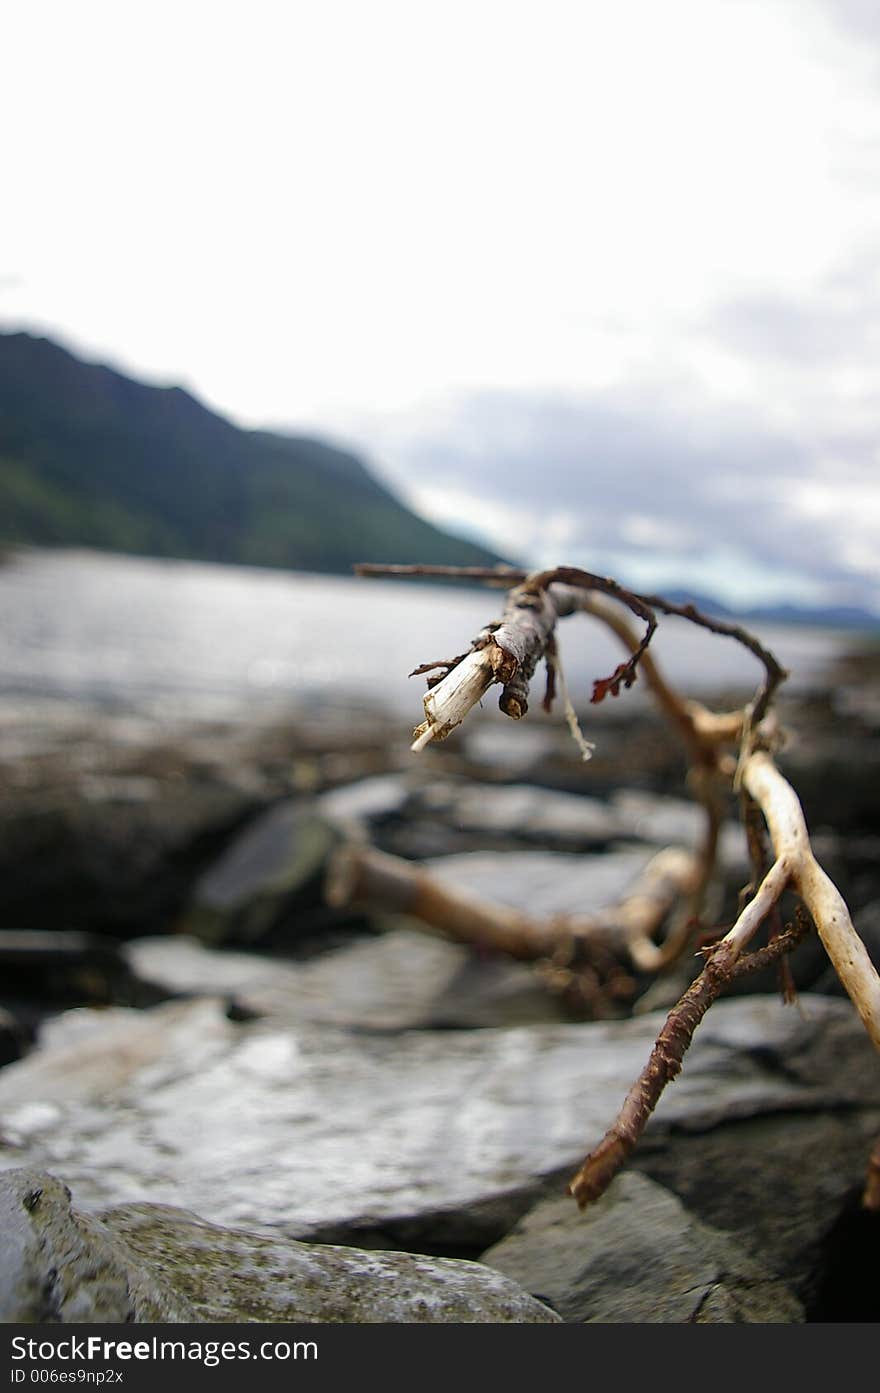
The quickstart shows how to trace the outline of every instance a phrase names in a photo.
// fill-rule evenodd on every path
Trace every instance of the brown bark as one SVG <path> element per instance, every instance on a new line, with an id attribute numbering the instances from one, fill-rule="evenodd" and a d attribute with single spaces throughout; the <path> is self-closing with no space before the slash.
<path id="1" fill-rule="evenodd" d="M 519 960 L 534 961 L 555 956 L 561 949 L 588 952 L 591 944 L 639 972 L 655 970 L 651 954 L 663 951 L 652 941 L 676 904 L 691 892 L 702 871 L 696 855 L 674 847 L 655 855 L 622 900 L 598 914 L 534 916 L 481 899 L 430 874 L 414 863 L 364 846 L 351 845 L 338 852 L 329 869 L 326 891 L 328 902 L 336 906 L 358 903 L 414 917 L 455 941 L 507 954 Z"/>
<path id="2" fill-rule="evenodd" d="M 472 646 L 472 654 L 492 645 L 492 668 L 467 676 L 469 701 L 464 705 L 454 665 L 440 685 L 452 678 L 455 719 L 445 723 L 429 711 L 414 748 L 449 732 L 481 694 L 480 682 L 503 681 L 502 708 L 517 717 L 526 709 L 528 683 L 540 658 L 553 655 L 555 620 L 580 610 L 602 618 L 629 650 L 629 659 L 594 685 L 594 702 L 631 685 L 639 669 L 687 749 L 695 794 L 706 810 L 706 831 L 690 889 L 692 914 L 697 914 L 713 870 L 723 793 L 745 790 L 764 815 L 776 858 L 698 978 L 668 1018 L 645 1068 L 628 1095 L 618 1119 L 571 1185 L 581 1205 L 601 1192 L 634 1146 L 665 1085 L 675 1076 L 698 1023 L 730 978 L 760 961 L 780 961 L 794 941 L 790 932 L 776 933 L 762 953 L 739 957 L 764 919 L 778 912 L 779 900 L 788 885 L 797 891 L 812 915 L 824 945 L 875 1046 L 880 1050 L 880 980 L 855 929 L 842 896 L 815 859 L 798 799 L 776 767 L 770 752 L 778 738 L 769 711 L 775 692 L 788 675 L 771 652 L 744 628 L 705 616 L 692 605 L 673 605 L 661 597 L 638 595 L 609 580 L 569 566 L 528 576 L 514 571 L 483 573 L 492 582 L 514 585 L 502 621 L 488 627 Z M 676 615 L 745 646 L 763 666 L 763 679 L 743 711 L 715 715 L 697 703 L 684 701 L 667 685 L 647 649 L 657 624 L 655 611 Z M 478 912 L 457 906 L 469 934 L 489 933 L 505 951 L 547 941 L 546 927 L 505 910 L 505 927 L 483 906 Z M 688 939 L 682 914 L 662 945 L 652 941 L 651 930 L 623 936 L 633 964 L 660 970 L 680 952 Z M 872 1157 L 864 1203 L 880 1206 L 880 1143 Z M 638 639 L 619 605 L 623 604 L 646 623 L 645 634 Z M 429 897 L 421 906 L 442 918 L 450 908 L 448 898 L 441 907 Z M 764 859 L 753 836 L 751 843 L 756 874 L 761 874 Z"/>
<path id="3" fill-rule="evenodd" d="M 645 1068 L 632 1086 L 614 1123 L 597 1147 L 588 1156 L 568 1188 L 581 1208 L 601 1196 L 634 1149 L 665 1087 L 681 1070 L 683 1057 L 690 1045 L 697 1027 L 714 1001 L 736 976 L 763 968 L 791 950 L 808 931 L 809 921 L 805 919 L 784 932 L 763 949 L 737 961 L 737 943 L 725 940 L 714 950 L 701 974 L 690 986 L 673 1009 L 658 1037 Z"/>

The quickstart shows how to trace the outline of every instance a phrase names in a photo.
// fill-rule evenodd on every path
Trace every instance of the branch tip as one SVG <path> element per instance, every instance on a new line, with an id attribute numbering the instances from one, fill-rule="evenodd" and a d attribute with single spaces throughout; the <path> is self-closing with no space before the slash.
<path id="1" fill-rule="evenodd" d="M 416 737 L 410 748 L 411 752 L 420 753 L 434 737 L 437 727 L 428 722 L 426 722 L 415 729 L 413 733 Z"/>

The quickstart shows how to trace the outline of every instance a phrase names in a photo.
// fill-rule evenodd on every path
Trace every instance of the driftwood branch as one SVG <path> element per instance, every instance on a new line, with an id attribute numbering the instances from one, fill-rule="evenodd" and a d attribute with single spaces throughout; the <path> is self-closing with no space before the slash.
<path id="1" fill-rule="evenodd" d="M 735 977 L 764 967 L 792 949 L 804 936 L 809 926 L 805 917 L 802 922 L 780 935 L 765 948 L 738 961 L 738 946 L 727 939 L 717 946 L 701 974 L 691 985 L 669 1015 L 645 1067 L 631 1088 L 615 1121 L 595 1150 L 588 1156 L 569 1186 L 570 1191 L 582 1208 L 602 1195 L 635 1147 L 664 1089 L 681 1071 L 683 1057 L 691 1042 L 696 1029 L 711 1005 Z"/>
<path id="2" fill-rule="evenodd" d="M 804 817 L 798 798 L 767 752 L 755 751 L 743 764 L 743 785 L 761 808 L 768 825 L 778 865 L 784 867 L 786 882 L 799 894 L 813 918 L 826 951 L 876 1048 L 880 1049 L 880 980 L 863 943 L 856 931 L 842 895 L 816 860 L 811 847 Z"/>
<path id="3" fill-rule="evenodd" d="M 486 625 L 471 643 L 470 651 L 454 664 L 438 683 L 431 683 L 424 699 L 426 721 L 414 731 L 414 750 L 419 750 L 431 740 L 444 740 L 494 683 L 501 683 L 500 709 L 511 718 L 519 719 L 527 712 L 529 687 L 539 661 L 552 657 L 556 622 L 580 609 L 580 592 L 602 592 L 626 605 L 646 623 L 646 632 L 629 656 L 610 676 L 595 681 L 592 701 L 600 701 L 609 693 L 617 695 L 621 685 L 629 687 L 635 679 L 637 664 L 645 652 L 658 623 L 652 609 L 637 596 L 605 578 L 568 567 L 529 576 L 510 590 L 502 617 Z"/>
<path id="4" fill-rule="evenodd" d="M 664 946 L 653 941 L 675 906 L 692 892 L 702 872 L 698 856 L 681 848 L 667 848 L 653 857 L 621 901 L 599 913 L 537 917 L 485 900 L 448 883 L 407 860 L 365 846 L 353 845 L 340 849 L 330 863 L 325 894 L 333 906 L 364 904 L 376 909 L 410 915 L 453 940 L 533 963 L 547 959 L 565 963 L 615 960 L 630 970 L 653 973 L 665 959 Z"/>
<path id="5" fill-rule="evenodd" d="M 764 667 L 764 679 L 756 692 L 748 713 L 752 725 L 758 725 L 779 685 L 784 681 L 788 674 L 760 641 L 742 626 L 730 624 L 701 612 L 693 605 L 674 605 L 661 597 L 641 595 L 627 589 L 614 580 L 570 566 L 530 574 L 514 568 L 461 568 L 437 566 L 385 566 L 364 563 L 355 567 L 356 574 L 373 577 L 427 577 L 468 580 L 512 587 L 503 618 L 485 627 L 471 645 L 471 649 L 482 648 L 494 638 L 501 648 L 520 627 L 523 617 L 518 611 L 533 608 L 530 598 L 551 592 L 548 597 L 557 619 L 590 608 L 577 594 L 603 595 L 623 605 L 645 621 L 647 630 L 628 660 L 608 677 L 595 680 L 592 701 L 601 701 L 607 694 L 618 695 L 621 686 L 631 687 L 657 625 L 655 610 L 681 617 L 720 636 L 732 638 L 754 655 Z M 547 626 L 528 635 L 523 649 L 523 636 L 514 639 L 511 648 L 504 650 L 519 664 L 520 650 L 532 673 L 552 638 L 555 619 L 547 614 Z M 501 658 L 496 681 L 506 681 L 508 667 Z M 517 719 L 525 710 L 514 707 L 505 713 Z M 498 629 L 505 630 L 498 641 Z M 629 636 L 623 640 L 631 646 Z"/>
<path id="6" fill-rule="evenodd" d="M 681 740 L 691 767 L 691 785 L 706 815 L 698 873 L 692 880 L 687 906 L 680 911 L 675 929 L 658 945 L 645 939 L 637 950 L 641 970 L 660 971 L 682 953 L 699 918 L 713 873 L 724 806 L 725 784 L 737 766 L 731 751 L 741 742 L 746 724 L 743 711 L 715 714 L 698 702 L 684 701 L 667 681 L 647 648 L 657 623 L 652 608 L 611 580 L 574 568 L 565 567 L 527 577 L 522 573 L 505 572 L 507 580 L 517 580 L 500 619 L 486 626 L 473 642 L 468 653 L 451 660 L 421 665 L 416 672 L 446 671 L 441 679 L 430 679 L 424 702 L 426 720 L 414 732 L 413 751 L 421 751 L 431 740 L 441 740 L 454 730 L 494 683 L 503 682 L 500 708 L 515 719 L 526 713 L 528 685 L 541 656 L 554 676 L 558 665 L 555 631 L 558 620 L 579 612 L 595 617 L 609 627 L 630 654 L 629 660 L 594 686 L 594 695 L 618 692 L 620 684 L 632 685 L 637 666 L 662 711 Z M 784 671 L 750 634 L 698 614 L 698 623 L 739 638 L 760 657 L 774 680 L 781 680 Z M 367 566 L 358 569 L 365 575 L 395 575 L 452 574 L 440 568 Z M 638 638 L 623 605 L 645 620 L 646 633 Z M 461 573 L 471 580 L 478 575 L 498 580 L 498 571 L 469 571 Z M 569 719 L 585 757 L 590 753 L 570 715 Z"/>
<path id="7" fill-rule="evenodd" d="M 425 666 L 446 669 L 424 698 L 426 721 L 416 731 L 415 750 L 450 733 L 494 682 L 502 683 L 501 710 L 518 719 L 527 709 L 528 686 L 540 658 L 558 666 L 555 631 L 558 620 L 578 612 L 589 613 L 609 626 L 630 653 L 628 659 L 594 685 L 593 702 L 618 693 L 641 674 L 687 751 L 692 789 L 707 814 L 702 845 L 675 877 L 660 878 L 669 894 L 655 897 L 648 913 L 637 888 L 605 917 L 578 916 L 576 921 L 537 921 L 515 911 L 479 904 L 417 872 L 393 874 L 405 884 L 408 909 L 448 934 L 528 958 L 545 957 L 554 937 L 578 936 L 583 943 L 611 942 L 637 970 L 660 971 L 684 950 L 713 872 L 724 798 L 740 790 L 762 813 L 773 849 L 773 863 L 764 871 L 763 837 L 747 825 L 757 885 L 749 891 L 735 924 L 713 948 L 704 969 L 670 1014 L 646 1066 L 628 1094 L 617 1120 L 572 1181 L 571 1191 L 582 1205 L 601 1194 L 635 1145 L 666 1084 L 676 1076 L 698 1023 L 734 976 L 783 959 L 807 929 L 805 914 L 796 927 L 779 933 L 779 903 L 787 888 L 797 893 L 811 915 L 826 950 L 875 1047 L 880 1048 L 880 981 L 841 895 L 814 857 L 799 799 L 775 765 L 771 752 L 777 738 L 769 708 L 787 674 L 773 654 L 745 629 L 655 596 L 636 595 L 611 580 L 568 566 L 529 575 L 515 571 L 467 572 L 467 578 L 512 585 L 503 616 L 478 634 L 468 653 L 448 663 Z M 683 700 L 667 682 L 647 649 L 657 626 L 656 613 L 673 614 L 743 645 L 762 664 L 763 677 L 751 701 L 738 712 L 713 713 L 699 703 Z M 864 1203 L 880 1207 L 880 1143 L 872 1155 Z M 358 867 L 361 891 L 378 894 L 379 869 L 364 852 Z M 655 938 L 674 901 L 689 895 L 689 915 L 681 910 L 661 943 Z M 770 942 L 761 951 L 741 955 L 767 918 L 771 920 Z M 440 568 L 370 568 L 364 574 L 455 574 Z M 646 623 L 640 638 L 621 605 Z"/>
<path id="8" fill-rule="evenodd" d="M 528 572 L 517 568 L 500 565 L 492 568 L 482 567 L 451 567 L 444 565 L 416 564 L 392 564 L 358 563 L 353 568 L 355 574 L 367 578 L 449 579 L 467 582 L 479 582 L 508 588 L 525 580 Z"/>
<path id="9" fill-rule="evenodd" d="M 743 784 L 764 813 L 777 857 L 728 934 L 718 944 L 704 970 L 670 1014 L 642 1074 L 631 1089 L 615 1122 L 598 1147 L 589 1155 L 569 1188 L 581 1206 L 600 1196 L 633 1149 L 665 1087 L 680 1071 L 682 1057 L 707 1009 L 735 975 L 778 958 L 793 947 L 803 933 L 790 930 L 774 938 L 764 950 L 739 963 L 739 955 L 789 887 L 798 893 L 809 911 L 830 958 L 876 1048 L 880 1048 L 880 981 L 837 888 L 814 859 L 799 800 L 765 751 L 755 751 L 743 764 Z M 880 1160 L 880 1146 L 872 1156 L 864 1204 L 880 1206 L 880 1183 L 874 1163 Z"/>

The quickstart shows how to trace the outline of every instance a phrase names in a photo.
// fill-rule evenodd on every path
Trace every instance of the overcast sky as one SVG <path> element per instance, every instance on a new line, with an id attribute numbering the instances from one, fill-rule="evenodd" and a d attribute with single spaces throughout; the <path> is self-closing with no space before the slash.
<path id="1" fill-rule="evenodd" d="M 464 0 L 346 0 L 47 4 L 31 0 L 4 13 L 0 74 L 4 214 L 0 253 L 0 325 L 49 332 L 77 351 L 158 382 L 178 382 L 241 423 L 313 430 L 359 447 L 402 495 L 436 520 L 480 534 L 517 559 L 580 564 L 635 584 L 707 587 L 732 600 L 840 600 L 880 606 L 880 5 L 874 0 Z"/>

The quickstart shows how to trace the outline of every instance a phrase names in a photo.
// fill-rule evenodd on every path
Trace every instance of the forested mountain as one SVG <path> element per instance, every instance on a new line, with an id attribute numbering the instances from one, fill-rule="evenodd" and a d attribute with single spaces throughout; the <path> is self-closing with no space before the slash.
<path id="1" fill-rule="evenodd" d="M 465 565 L 493 564 L 498 558 L 477 545 L 446 534 L 405 508 L 355 456 L 316 439 L 241 429 L 202 405 L 183 389 L 148 386 L 105 366 L 85 363 L 52 341 L 24 333 L 0 334 L 0 541 L 45 546 L 83 546 L 124 552 L 341 573 L 358 560 Z"/>

